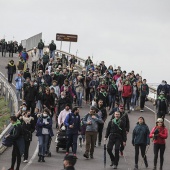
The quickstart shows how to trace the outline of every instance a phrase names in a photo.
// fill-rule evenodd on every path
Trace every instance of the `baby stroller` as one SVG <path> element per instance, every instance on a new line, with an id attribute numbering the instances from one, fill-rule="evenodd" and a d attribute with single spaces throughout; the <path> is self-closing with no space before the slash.
<path id="1" fill-rule="evenodd" d="M 55 139 L 56 145 L 56 152 L 59 152 L 59 148 L 62 148 L 63 150 L 66 149 L 67 139 L 66 130 L 65 126 L 61 126 L 61 127 L 57 133 L 56 140 Z"/>

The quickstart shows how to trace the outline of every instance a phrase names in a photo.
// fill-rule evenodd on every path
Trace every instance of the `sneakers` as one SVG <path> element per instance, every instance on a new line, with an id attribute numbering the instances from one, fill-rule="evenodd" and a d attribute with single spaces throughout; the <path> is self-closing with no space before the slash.
<path id="1" fill-rule="evenodd" d="M 113 169 L 117 169 L 117 164 L 116 166 L 115 164 Z"/>
<path id="2" fill-rule="evenodd" d="M 90 153 L 90 158 L 93 159 L 94 159 L 93 155 L 91 154 Z"/>
<path id="3" fill-rule="evenodd" d="M 88 159 L 89 157 L 89 155 L 85 153 L 84 154 L 83 156 Z"/>
<path id="4" fill-rule="evenodd" d="M 141 108 L 140 112 L 144 112 L 143 108 L 142 110 Z"/>
<path id="5" fill-rule="evenodd" d="M 26 163 L 29 161 L 27 160 L 22 161 L 25 163 Z"/>

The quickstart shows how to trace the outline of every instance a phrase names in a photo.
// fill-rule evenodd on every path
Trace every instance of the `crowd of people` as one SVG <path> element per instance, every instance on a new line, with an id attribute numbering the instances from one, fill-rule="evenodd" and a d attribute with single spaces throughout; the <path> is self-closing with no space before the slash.
<path id="1" fill-rule="evenodd" d="M 38 162 L 45 162 L 45 156 L 48 156 L 51 140 L 54 135 L 52 126 L 53 122 L 52 120 L 55 119 L 56 123 L 55 127 L 59 130 L 64 127 L 66 128 L 67 139 L 66 150 L 66 165 L 71 166 L 67 161 L 72 158 L 75 160 L 69 162 L 76 162 L 76 158 L 78 135 L 81 134 L 85 143 L 85 151 L 83 155 L 86 159 L 94 159 L 94 151 L 96 145 L 100 146 L 102 141 L 104 124 L 108 118 L 108 114 L 112 116 L 108 124 L 104 138 L 105 142 L 108 138 L 107 151 L 111 160 L 111 166 L 117 169 L 119 161 L 119 155 L 123 156 L 123 152 L 126 145 L 127 137 L 130 127 L 130 122 L 128 114 L 138 109 L 144 113 L 144 106 L 149 94 L 149 88 L 147 84 L 147 80 L 142 78 L 142 76 L 132 71 L 128 73 L 122 70 L 120 66 L 114 69 L 111 65 L 108 68 L 103 61 L 98 65 L 94 65 L 90 57 L 86 61 L 83 69 L 79 72 L 76 67 L 77 60 L 75 56 L 55 55 L 56 46 L 53 40 L 49 46 L 49 51 L 43 52 L 44 48 L 44 44 L 41 39 L 37 46 L 32 51 L 30 55 L 23 48 L 19 53 L 19 63 L 15 65 L 12 59 L 6 67 L 8 71 L 8 81 L 12 84 L 13 74 L 18 73 L 15 78 L 16 86 L 16 92 L 18 101 L 23 101 L 16 116 L 10 118 L 15 130 L 10 134 L 15 141 L 13 147 L 11 168 L 8 170 L 13 170 L 17 157 L 17 170 L 19 169 L 22 154 L 24 154 L 24 158 L 23 162 L 28 162 L 29 150 L 30 144 L 32 140 L 32 134 L 35 130 L 39 143 L 39 157 Z M 150 138 L 152 138 L 154 143 L 154 166 L 153 170 L 156 170 L 158 154 L 160 150 L 160 170 L 163 170 L 163 157 L 165 149 L 165 140 L 168 136 L 167 129 L 164 125 L 164 116 L 168 113 L 169 89 L 167 84 L 164 80 L 157 90 L 158 96 L 155 102 L 157 109 L 157 120 L 156 125 L 150 132 L 148 126 L 146 125 L 144 117 L 139 117 L 137 124 L 133 131 L 132 139 L 132 143 L 135 147 L 135 169 L 138 169 L 138 165 L 139 147 L 141 150 L 141 154 L 144 160 L 145 166 L 148 167 L 146 152 L 147 146 L 150 146 Z M 85 106 L 82 105 L 83 97 L 86 104 L 91 106 L 89 111 L 85 116 L 81 118 L 79 113 L 81 108 Z M 28 67 L 28 61 L 30 57 L 32 61 L 32 73 Z M 71 146 L 73 155 L 70 159 L 70 150 Z M 23 138 L 24 143 L 19 139 Z M 114 147 L 114 155 L 113 152 L 113 145 Z"/>

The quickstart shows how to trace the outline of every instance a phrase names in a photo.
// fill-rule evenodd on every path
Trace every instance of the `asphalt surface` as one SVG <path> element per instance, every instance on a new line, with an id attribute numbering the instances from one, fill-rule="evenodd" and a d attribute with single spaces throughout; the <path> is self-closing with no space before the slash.
<path id="1" fill-rule="evenodd" d="M 21 169 L 28 170 L 34 170 L 32 169 L 41 170 L 58 170 L 63 169 L 63 159 L 65 155 L 65 150 L 64 152 L 61 148 L 57 154 L 56 150 L 55 136 L 53 138 L 50 149 L 52 156 L 45 158 L 46 163 L 39 163 L 37 153 L 38 152 L 37 147 L 37 138 L 34 133 L 33 141 L 31 143 L 29 155 L 29 163 L 21 163 Z M 134 167 L 134 148 L 131 143 L 132 132 L 139 116 L 144 116 L 146 123 L 149 127 L 150 131 L 155 125 L 155 117 L 153 112 L 145 108 L 145 112 L 142 113 L 138 111 L 131 112 L 129 115 L 130 123 L 130 131 L 127 138 L 128 138 L 126 146 L 124 152 L 124 156 L 121 156 L 119 162 L 118 169 L 123 170 L 132 170 Z M 114 169 L 108 165 L 110 165 L 110 159 L 107 153 L 107 159 L 106 168 L 104 168 L 104 162 L 103 164 L 104 157 L 104 153 L 103 140 L 102 145 L 95 148 L 94 155 L 94 159 L 86 159 L 83 157 L 84 149 L 84 144 L 82 150 L 78 145 L 77 156 L 78 158 L 76 166 L 75 165 L 76 170 L 86 170 L 93 169 L 95 170 Z M 10 168 L 11 160 L 11 156 L 12 148 L 8 148 L 0 157 L 0 170 L 3 166 L 6 169 Z M 170 170 L 170 163 L 169 159 L 170 151 L 170 140 L 169 137 L 166 141 L 166 150 L 164 156 L 164 170 Z M 151 142 L 147 155 L 149 167 L 147 168 L 148 170 L 153 168 L 153 146 L 152 142 Z M 6 74 L 5 66 L 10 59 L 6 57 L 1 59 L 1 54 L 0 57 L 0 71 Z M 80 116 L 83 117 L 89 110 L 90 105 L 84 105 L 80 112 Z M 140 169 L 146 169 L 144 165 L 140 156 L 139 160 L 139 164 L 138 164 Z M 146 102 L 146 106 L 153 110 L 154 110 L 153 106 L 150 102 Z M 103 136 L 104 137 L 106 127 L 111 116 L 108 116 L 104 129 Z M 16 61 L 19 59 L 17 57 L 13 57 L 14 61 Z M 170 125 L 166 122 L 167 129 Z M 167 115 L 167 119 L 170 119 L 170 115 Z M 55 134 L 57 129 L 53 128 Z M 54 126 L 55 128 L 55 121 L 53 121 Z M 159 168 L 159 162 L 158 165 Z M 23 157 L 22 160 L 23 162 Z"/>

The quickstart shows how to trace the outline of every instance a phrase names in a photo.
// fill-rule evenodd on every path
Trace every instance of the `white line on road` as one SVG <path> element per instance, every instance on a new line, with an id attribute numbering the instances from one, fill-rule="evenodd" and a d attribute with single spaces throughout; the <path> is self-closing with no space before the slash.
<path id="1" fill-rule="evenodd" d="M 38 143 L 35 151 L 29 162 L 27 164 L 23 169 L 24 170 L 26 170 L 32 163 L 38 153 L 39 148 L 39 144 Z"/>

